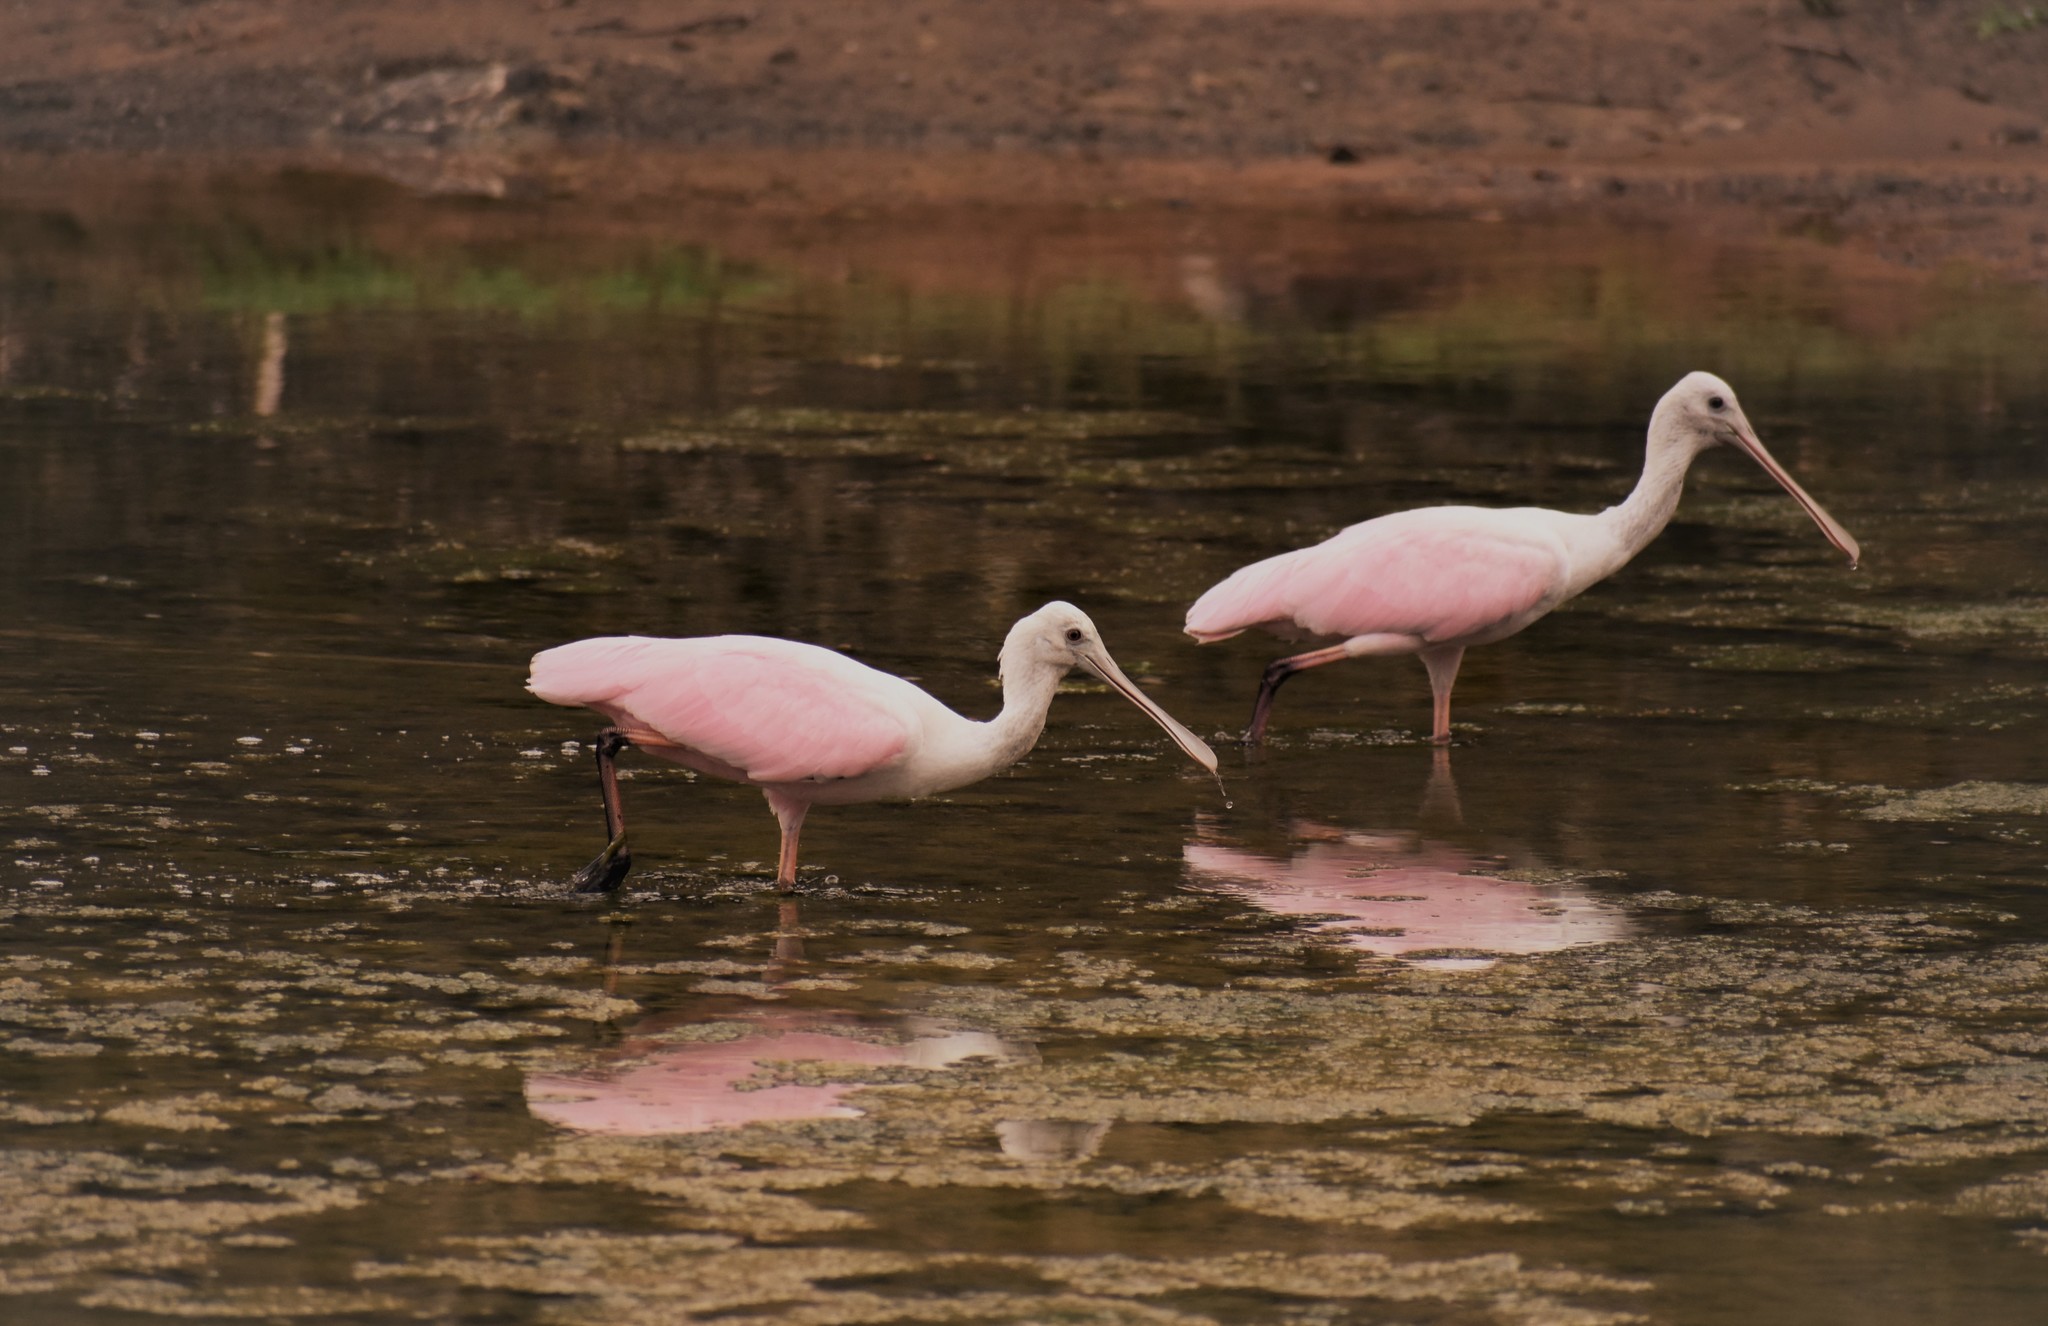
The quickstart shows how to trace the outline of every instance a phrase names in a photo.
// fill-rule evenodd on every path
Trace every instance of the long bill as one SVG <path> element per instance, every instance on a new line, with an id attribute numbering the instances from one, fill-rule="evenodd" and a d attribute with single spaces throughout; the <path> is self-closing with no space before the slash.
<path id="1" fill-rule="evenodd" d="M 1186 754 L 1213 775 L 1219 770 L 1217 757 L 1207 743 L 1172 717 L 1140 690 L 1122 671 L 1109 655 L 1098 647 L 1082 655 L 1080 664 L 1095 676 L 1115 689 L 1154 720 Z"/>
<path id="2" fill-rule="evenodd" d="M 1855 568 L 1860 560 L 1860 546 L 1855 538 L 1817 503 L 1769 453 L 1751 430 L 1738 427 L 1734 433 L 1736 443 L 1791 495 L 1818 526 L 1826 538 L 1848 557 L 1851 568 Z"/>

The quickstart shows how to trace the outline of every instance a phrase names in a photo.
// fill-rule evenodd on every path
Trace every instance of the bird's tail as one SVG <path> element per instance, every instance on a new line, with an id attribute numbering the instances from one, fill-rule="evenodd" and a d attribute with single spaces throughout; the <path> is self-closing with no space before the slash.
<path id="1" fill-rule="evenodd" d="M 1284 601 L 1287 562 L 1296 555 L 1292 551 L 1243 567 L 1204 593 L 1188 610 L 1184 626 L 1185 633 L 1204 644 L 1224 640 L 1269 622 L 1283 621 L 1292 616 L 1292 606 Z"/>

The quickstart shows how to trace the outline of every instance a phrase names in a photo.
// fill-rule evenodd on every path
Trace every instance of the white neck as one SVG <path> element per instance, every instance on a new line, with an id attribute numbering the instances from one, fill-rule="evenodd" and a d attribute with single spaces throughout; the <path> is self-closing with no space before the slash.
<path id="1" fill-rule="evenodd" d="M 991 773 L 1014 764 L 1033 748 L 1045 725 L 1049 709 L 1065 671 L 1040 663 L 1016 664 L 1005 653 L 1002 674 L 1005 705 L 999 714 L 981 725 Z"/>
<path id="2" fill-rule="evenodd" d="M 916 798 L 975 783 L 1016 763 L 1032 749 L 1045 725 L 1048 711 L 1066 669 L 1035 657 L 1021 630 L 1013 630 L 1000 659 L 1005 704 L 997 715 L 986 721 L 969 719 L 920 691 L 911 690 L 929 707 L 922 756 L 912 771 L 892 786 L 889 795 Z"/>
<path id="3" fill-rule="evenodd" d="M 1573 565 L 1573 594 L 1614 573 L 1634 557 L 1666 527 L 1676 511 L 1689 467 L 1703 448 L 1697 437 L 1679 428 L 1659 410 L 1650 426 L 1644 469 L 1635 488 L 1623 502 L 1589 518 L 1603 535 L 1580 564 Z"/>

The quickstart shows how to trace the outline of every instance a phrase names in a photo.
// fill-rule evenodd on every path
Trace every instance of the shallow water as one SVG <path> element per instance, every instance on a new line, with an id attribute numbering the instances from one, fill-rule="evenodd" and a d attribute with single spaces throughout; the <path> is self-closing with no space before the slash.
<path id="1" fill-rule="evenodd" d="M 1153 215 L 928 218 L 929 254 L 857 216 L 795 242 L 557 203 L 424 202 L 349 181 L 307 177 L 0 214 L 0 1270 L 11 1320 L 624 1321 L 2035 1321 L 2048 1280 L 2048 773 L 2038 756 L 2048 638 L 2048 299 L 1967 277 L 1894 285 L 1823 249 L 1449 220 Z M 923 805 L 820 809 L 806 825 L 802 895 L 773 895 L 774 825 L 758 796 L 627 758 L 639 866 L 615 901 L 568 898 L 561 884 L 602 842 L 585 717 L 521 693 L 529 653 L 587 633 L 764 631 L 841 646 L 979 716 L 997 707 L 993 654 L 1009 622 L 1052 596 L 1084 605 L 1129 673 L 1201 733 L 1235 731 L 1272 645 L 1179 638 L 1184 604 L 1235 565 L 1389 509 L 1445 499 L 1598 508 L 1627 490 L 1655 396 L 1687 368 L 1722 371 L 1775 452 L 1866 546 L 1856 572 L 1739 456 L 1706 457 L 1675 523 L 1632 567 L 1525 634 L 1467 659 L 1447 759 L 1427 747 L 1428 689 L 1412 660 L 1361 661 L 1291 682 L 1264 753 L 1223 747 L 1223 793 L 1103 687 L 1070 685 L 1036 754 L 1008 775 Z"/>

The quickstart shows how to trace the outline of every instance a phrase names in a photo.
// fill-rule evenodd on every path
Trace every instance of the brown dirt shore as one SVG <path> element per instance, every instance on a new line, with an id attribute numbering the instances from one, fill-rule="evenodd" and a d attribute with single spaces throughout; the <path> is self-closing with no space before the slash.
<path id="1" fill-rule="evenodd" d="M 12 195 L 65 188 L 82 173 L 314 166 L 383 175 L 424 191 L 671 202 L 777 215 L 994 205 L 1387 210 L 1513 216 L 1582 213 L 1712 230 L 1787 232 L 1914 267 L 1963 260 L 2048 279 L 2048 4 L 1853 0 L 1645 0 L 1631 5 L 1480 0 L 540 0 L 11 0 L 0 8 L 0 183 Z"/>

